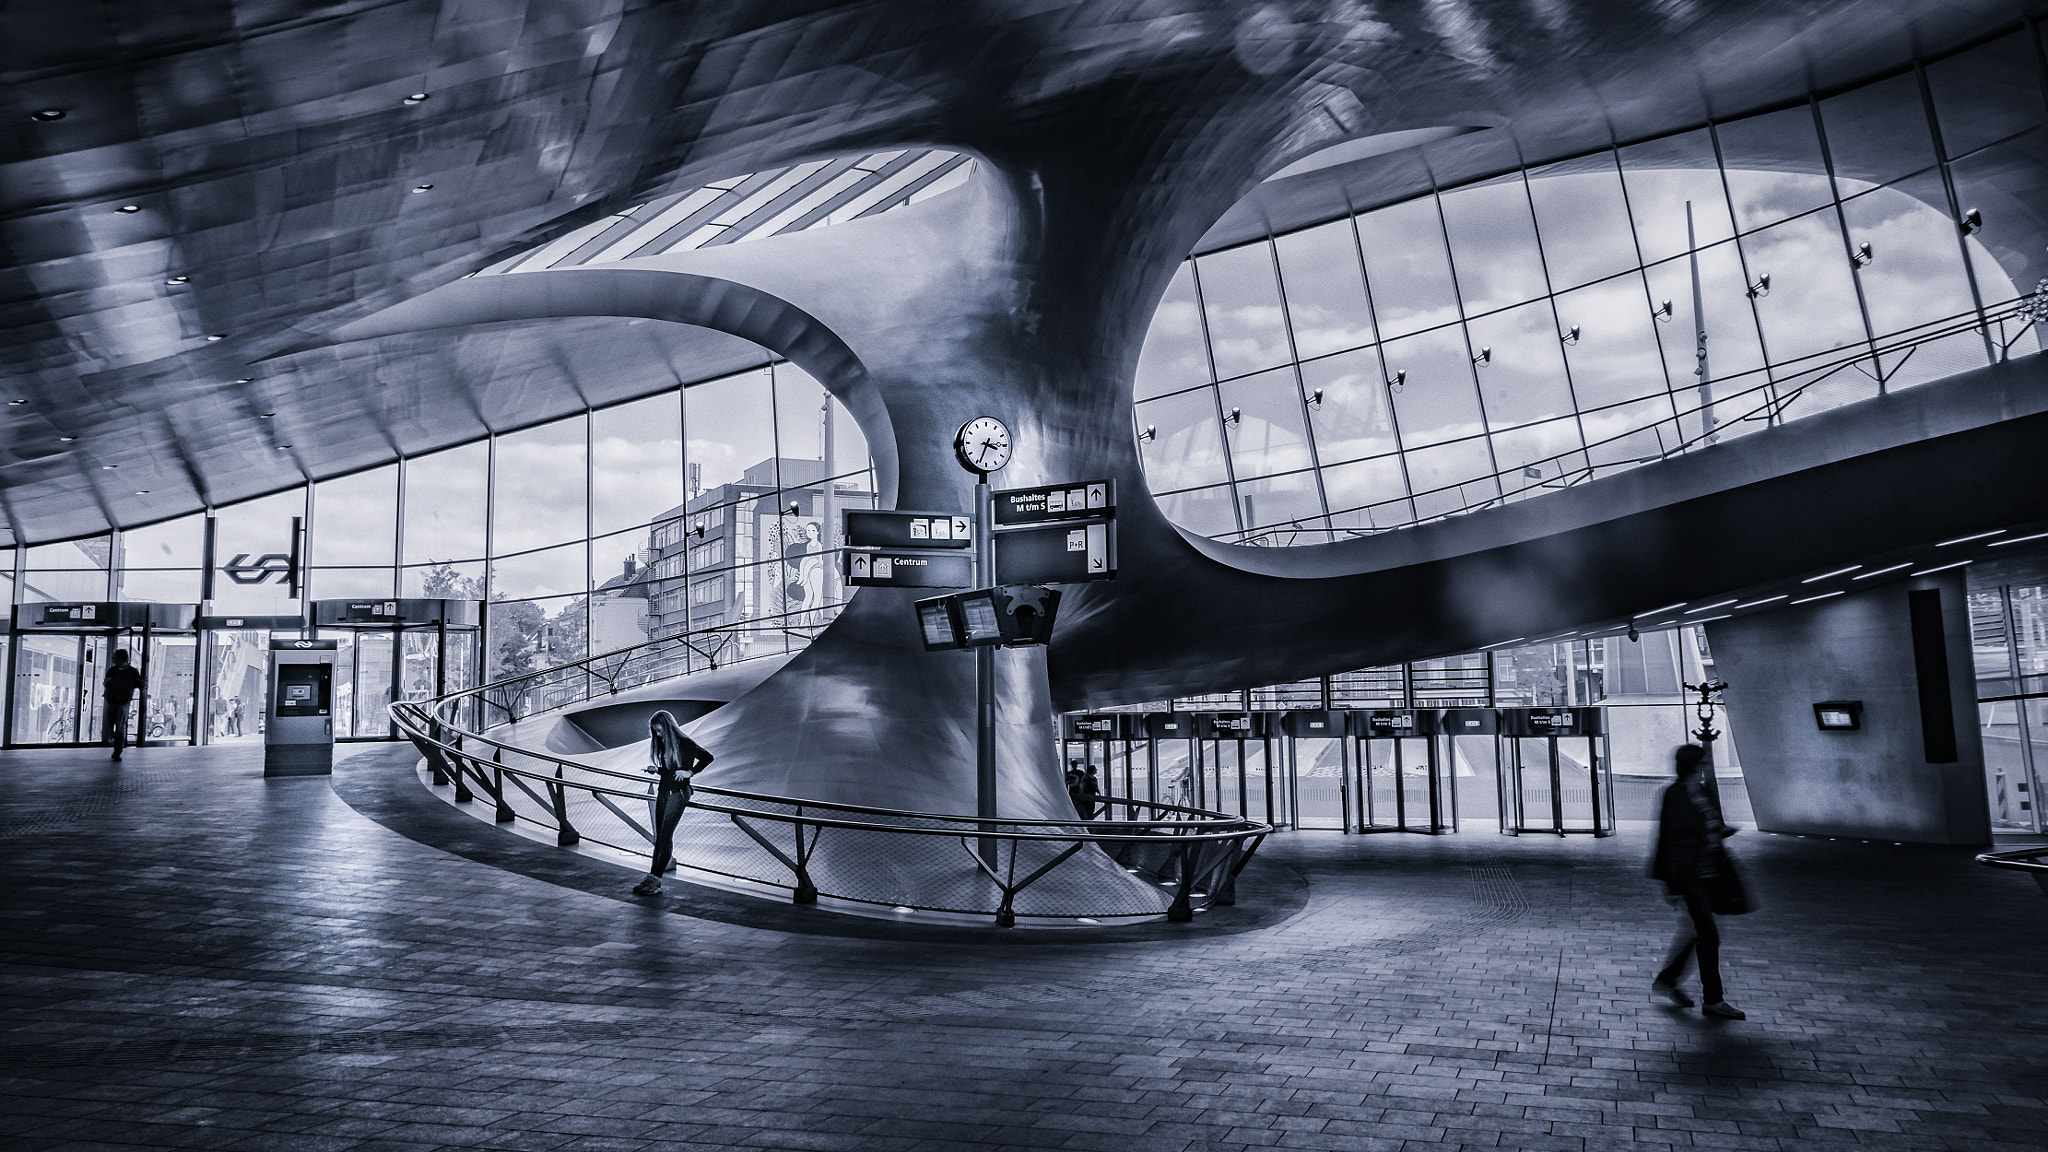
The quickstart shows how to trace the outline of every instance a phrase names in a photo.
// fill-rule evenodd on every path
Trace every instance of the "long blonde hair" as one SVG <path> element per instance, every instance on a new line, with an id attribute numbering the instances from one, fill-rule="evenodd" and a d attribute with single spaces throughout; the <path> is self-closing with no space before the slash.
<path id="1" fill-rule="evenodd" d="M 657 767 L 669 771 L 680 771 L 685 765 L 683 748 L 686 737 L 672 714 L 665 710 L 659 710 L 650 718 L 650 758 Z"/>

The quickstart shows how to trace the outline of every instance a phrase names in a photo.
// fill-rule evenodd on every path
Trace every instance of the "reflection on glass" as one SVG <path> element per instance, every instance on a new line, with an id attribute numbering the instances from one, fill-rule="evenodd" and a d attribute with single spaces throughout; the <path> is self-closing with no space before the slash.
<path id="1" fill-rule="evenodd" d="M 1853 345 L 1865 339 L 1862 317 L 1840 229 L 1831 210 L 1789 220 L 1740 240 L 1752 272 L 1769 271 L 1773 277 L 1770 292 L 1755 302 L 1767 350 L 1773 362 L 1781 363 Z"/>
<path id="2" fill-rule="evenodd" d="M 1290 358 L 1271 251 L 1263 241 L 1197 258 L 1196 267 L 1212 353 L 1218 378 L 1228 378 L 1286 363 Z"/>
<path id="3" fill-rule="evenodd" d="M 1302 386 L 1307 397 L 1315 432 L 1318 456 L 1326 464 L 1395 452 L 1398 447 L 1391 408 L 1377 349 L 1367 348 L 1301 364 Z"/>
<path id="4" fill-rule="evenodd" d="M 197 568 L 181 569 L 124 569 L 119 574 L 115 599 L 124 601 L 191 604 L 199 601 L 201 571 Z"/>
<path id="5" fill-rule="evenodd" d="M 1579 420 L 1574 415 L 1493 434 L 1492 440 L 1496 462 L 1507 475 L 1504 487 L 1510 490 L 1559 481 L 1584 467 Z"/>
<path id="6" fill-rule="evenodd" d="M 1657 324 L 1667 377 L 1678 394 L 1675 402 L 1681 411 L 1695 410 L 1714 398 L 1727 404 L 1742 400 L 1730 411 L 1747 411 L 1765 400 L 1764 358 L 1738 248 L 1731 242 L 1702 249 L 1697 256 L 1701 300 L 1704 305 L 1707 359 L 1705 376 L 1700 371 L 1698 334 L 1692 282 L 1692 260 L 1681 256 L 1645 270 L 1650 299 L 1658 305 L 1671 301 L 1671 318 Z M 1685 423 L 1688 436 L 1703 434 L 1696 417 Z M 1710 393 L 1699 392 L 1702 383 L 1709 385 Z"/>
<path id="7" fill-rule="evenodd" d="M 1443 194 L 1441 204 L 1466 315 L 1474 315 L 1541 298 L 1547 291 L 1546 275 L 1525 184 L 1518 173 L 1491 182 Z"/>
<path id="8" fill-rule="evenodd" d="M 584 538 L 588 529 L 585 505 L 586 475 L 586 426 L 581 416 L 498 436 L 495 460 L 492 552 L 502 555 Z"/>
<path id="9" fill-rule="evenodd" d="M 1484 350 L 1488 356 L 1474 365 L 1487 418 L 1494 430 L 1566 415 L 1575 410 L 1551 304 L 1544 300 L 1474 319 L 1468 323 L 1475 356 Z"/>
<path id="10" fill-rule="evenodd" d="M 2029 30 L 2022 29 L 1963 53 L 1927 65 L 1926 72 L 1946 153 L 1956 159 L 2042 123 L 2044 113 L 2042 90 Z"/>
<path id="11" fill-rule="evenodd" d="M 1323 507 L 1316 476 L 1308 471 L 1282 477 L 1239 482 L 1238 487 L 1246 531 L 1273 538 L 1269 542 L 1284 545 L 1296 545 L 1328 542 L 1328 533 L 1323 528 Z"/>
<path id="12" fill-rule="evenodd" d="M 1192 264 L 1184 262 L 1174 275 L 1154 316 L 1142 349 L 1136 375 L 1136 396 L 1141 400 L 1210 381 L 1210 374 L 1193 280 Z"/>
<path id="13" fill-rule="evenodd" d="M 1831 161 L 1838 181 L 1884 184 L 1936 164 L 1936 155 L 1917 78 L 1909 72 L 1820 101 L 1821 113 Z"/>
<path id="14" fill-rule="evenodd" d="M 587 572 L 586 544 L 578 543 L 511 556 L 501 556 L 492 563 L 492 594 L 508 599 L 527 599 L 578 593 L 584 589 Z"/>
<path id="15" fill-rule="evenodd" d="M 1726 241 L 1735 234 L 1725 191 L 1716 163 L 1712 136 L 1706 128 L 1672 137 L 1622 148 L 1620 154 L 1625 186 L 1643 260 L 1653 263 L 1688 251 L 1686 204 L 1692 203 L 1692 242 L 1702 247 Z"/>
<path id="16" fill-rule="evenodd" d="M 1403 444 L 1411 450 L 1419 446 L 1479 434 L 1485 431 L 1464 334 L 1459 328 L 1451 327 L 1389 342 L 1383 351 L 1390 379 L 1403 380 L 1398 390 L 1390 389 Z"/>
<path id="17" fill-rule="evenodd" d="M 1367 345 L 1373 341 L 1372 323 L 1351 222 L 1346 219 L 1275 238 L 1297 356 L 1306 358 Z"/>
<path id="18" fill-rule="evenodd" d="M 1811 109 L 1804 105 L 1716 126 L 1737 226 L 1744 233 L 1812 210 L 1828 204 L 1832 196 Z"/>
<path id="19" fill-rule="evenodd" d="M 396 533 L 398 468 L 396 464 L 317 483 L 314 487 L 315 521 L 310 539 L 311 563 L 322 566 L 389 566 L 393 563 Z M 423 495 L 432 499 L 431 490 Z"/>
<path id="20" fill-rule="evenodd" d="M 1226 425 L 1226 439 L 1233 457 L 1234 475 L 1240 480 L 1311 467 L 1312 463 L 1304 425 L 1302 403 L 1293 368 L 1287 367 L 1219 384 L 1221 403 L 1226 416 L 1235 413 L 1235 419 Z"/>
<path id="21" fill-rule="evenodd" d="M 1199 535 L 1218 536 L 1238 531 L 1239 525 L 1230 488 L 1226 485 L 1159 496 L 1161 510 L 1171 522 Z"/>
<path id="22" fill-rule="evenodd" d="M 754 370 L 687 388 L 684 393 L 686 478 L 690 496 L 740 481 L 746 470 L 765 460 L 772 460 L 775 452 L 771 374 L 766 370 Z"/>
<path id="23" fill-rule="evenodd" d="M 485 555 L 486 492 L 489 444 L 479 442 L 411 459 L 405 461 L 404 556 L 405 563 L 470 560 Z"/>
<path id="24" fill-rule="evenodd" d="M 1870 243 L 1874 258 L 1858 271 L 1873 330 L 1880 339 L 1925 324 L 1973 315 L 1974 302 L 1951 220 L 1931 205 L 1945 202 L 1946 194 L 1938 174 L 1929 173 L 1846 200 L 1841 207 L 1848 225 L 1850 246 Z"/>
<path id="25" fill-rule="evenodd" d="M 310 595 L 316 599 L 331 599 L 361 597 L 389 597 L 394 595 L 394 576 L 392 568 L 348 568 L 314 569 L 310 576 Z"/>
<path id="26" fill-rule="evenodd" d="M 1408 451 L 1406 461 L 1410 485 L 1415 493 L 1415 516 L 1425 519 L 1460 509 L 1472 503 L 1498 495 L 1499 489 L 1493 478 L 1495 468 L 1485 440 L 1473 440 Z"/>
<path id="27" fill-rule="evenodd" d="M 1425 196 L 1357 217 L 1357 224 L 1381 338 L 1386 339 L 1458 321 L 1459 310 L 1435 197 Z"/>
<path id="28" fill-rule="evenodd" d="M 1558 296 L 1557 301 L 1560 340 L 1571 375 L 1573 391 L 1582 410 L 1589 410 L 1637 397 L 1663 393 L 1667 388 L 1656 327 L 1645 286 L 1639 275 L 1630 274 Z M 1574 327 L 1580 332 L 1575 340 L 1569 336 Z"/>
<path id="29" fill-rule="evenodd" d="M 105 534 L 65 542 L 33 545 L 27 548 L 24 560 L 26 568 L 32 571 L 59 571 L 104 570 L 108 569 L 111 553 L 111 538 Z"/>
<path id="30" fill-rule="evenodd" d="M 1332 526 L 1342 529 L 1377 530 L 1411 522 L 1415 517 L 1407 498 L 1407 487 L 1400 457 L 1387 456 L 1324 468 L 1322 476 Z"/>
<path id="31" fill-rule="evenodd" d="M 1532 170 L 1529 186 L 1553 288 L 1558 289 L 1589 283 L 1637 266 L 1638 260 L 1619 171 L 1611 153 Z"/>
<path id="32" fill-rule="evenodd" d="M 268 656 L 268 631 L 233 629 L 207 632 L 209 652 L 209 701 L 205 720 L 207 743 L 235 741 L 256 742 L 262 739 L 262 719 Z M 343 736 L 350 732 L 346 724 L 337 719 L 336 733 Z"/>
<path id="33" fill-rule="evenodd" d="M 20 599 L 22 603 L 98 601 L 107 600 L 109 592 L 108 572 L 100 571 L 41 571 L 30 569 L 24 575 Z"/>
<path id="34" fill-rule="evenodd" d="M 136 568 L 200 568 L 203 562 L 204 513 L 197 513 L 161 523 L 125 530 L 122 534 L 122 566 Z"/>
<path id="35" fill-rule="evenodd" d="M 2011 301 L 2021 294 L 2033 291 L 2041 279 L 2048 278 L 2048 253 L 2038 239 L 2048 227 L 2041 202 L 2013 195 L 2008 189 L 2048 187 L 2048 128 L 2037 128 L 2017 138 L 1989 146 L 1951 165 L 1956 194 L 1964 209 L 1977 208 L 1982 222 L 1980 230 L 1966 239 L 1983 304 L 1988 308 Z M 2037 349 L 2038 327 L 2014 353 Z"/>
<path id="36" fill-rule="evenodd" d="M 1151 439 L 1140 442 L 1141 454 L 1148 481 L 1155 491 L 1170 491 L 1221 482 L 1228 479 L 1214 391 L 1208 388 L 1142 403 L 1136 408 L 1139 427 L 1154 429 Z"/>

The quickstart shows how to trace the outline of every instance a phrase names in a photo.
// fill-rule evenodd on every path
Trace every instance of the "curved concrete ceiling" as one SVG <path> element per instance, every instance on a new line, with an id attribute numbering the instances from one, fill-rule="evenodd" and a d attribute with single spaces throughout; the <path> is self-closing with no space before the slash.
<path id="1" fill-rule="evenodd" d="M 894 147 L 942 147 L 988 157 L 1014 173 L 1036 172 L 1041 211 L 1099 215 L 1093 233 L 1067 232 L 1057 265 L 1131 250 L 1135 221 L 1150 217 L 1142 248 L 1178 259 L 1265 173 L 1343 140 L 1446 124 L 1500 124 L 1531 163 L 1847 85 L 2012 25 L 2019 10 L 1989 0 L 1933 5 L 1891 0 L 1671 4 L 1606 0 L 1536 9 L 1507 0 L 1391 5 L 1152 0 L 1120 5 L 882 2 L 573 6 L 500 0 L 453 6 L 419 0 L 301 10 L 242 0 L 196 0 L 81 19 L 74 4 L 10 4 L 0 64 L 0 355 L 11 404 L 0 427 L 0 485 L 17 534 L 33 541 L 152 521 L 739 367 L 761 355 L 738 340 L 671 325 L 605 319 L 504 323 L 445 338 L 398 337 L 268 358 L 627 207 L 723 176 Z M 1436 179 L 1460 177 L 1454 151 Z"/>

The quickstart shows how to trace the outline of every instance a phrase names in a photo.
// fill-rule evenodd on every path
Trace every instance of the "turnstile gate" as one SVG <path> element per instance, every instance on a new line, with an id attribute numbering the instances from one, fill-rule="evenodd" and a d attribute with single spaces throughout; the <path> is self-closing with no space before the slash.
<path id="1" fill-rule="evenodd" d="M 1350 712 L 1350 734 L 1358 746 L 1358 832 L 1409 832 L 1435 835 L 1457 830 L 1456 797 L 1437 738 L 1439 713 L 1432 710 L 1406 709 L 1375 709 Z"/>
<path id="2" fill-rule="evenodd" d="M 1500 708 L 1500 782 L 1501 830 L 1503 834 L 1587 834 L 1604 837 L 1615 833 L 1612 773 L 1603 708 Z"/>

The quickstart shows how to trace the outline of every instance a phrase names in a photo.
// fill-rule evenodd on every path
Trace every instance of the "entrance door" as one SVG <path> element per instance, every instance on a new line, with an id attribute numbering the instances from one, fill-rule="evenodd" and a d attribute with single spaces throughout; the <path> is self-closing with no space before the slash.
<path id="1" fill-rule="evenodd" d="M 89 694 L 82 691 L 85 638 L 77 635 L 17 634 L 15 648 L 12 738 L 15 745 L 69 744 L 79 742 L 81 730 L 90 730 L 96 739 L 96 725 L 82 725 L 80 711 Z"/>
<path id="2" fill-rule="evenodd" d="M 1362 829 L 1432 833 L 1453 830 L 1447 792 L 1432 739 L 1426 736 L 1361 739 Z"/>
<path id="3" fill-rule="evenodd" d="M 394 644 L 393 631 L 355 631 L 353 670 L 354 692 L 353 735 L 359 738 L 385 738 L 393 734 L 388 708 L 392 701 Z"/>
<path id="4" fill-rule="evenodd" d="M 147 716 L 131 715 L 131 737 L 138 743 L 190 743 L 192 736 L 191 725 L 197 684 L 198 636 L 151 636 L 148 642 L 145 700 Z"/>
<path id="5" fill-rule="evenodd" d="M 1295 805 L 1295 828 L 1346 830 L 1351 822 L 1346 817 L 1350 808 L 1346 775 L 1345 739 L 1321 737 L 1288 737 L 1288 743 Z"/>
<path id="6" fill-rule="evenodd" d="M 268 631 L 247 629 L 224 629 L 208 632 L 208 696 L 204 715 L 200 719 L 206 743 L 255 742 L 262 740 Z"/>
<path id="7" fill-rule="evenodd" d="M 1515 737 L 1502 737 L 1503 751 L 1501 775 L 1503 831 L 1511 833 L 1589 833 L 1599 836 L 1611 835 L 1614 830 L 1611 768 L 1604 755 L 1604 737 Z"/>

